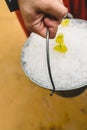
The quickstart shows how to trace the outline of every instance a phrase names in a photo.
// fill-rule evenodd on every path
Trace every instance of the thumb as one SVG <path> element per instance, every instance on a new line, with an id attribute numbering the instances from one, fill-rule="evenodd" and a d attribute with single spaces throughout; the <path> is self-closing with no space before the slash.
<path id="1" fill-rule="evenodd" d="M 48 0 L 46 3 L 44 8 L 42 9 L 45 13 L 50 15 L 56 18 L 57 19 L 61 19 L 67 14 L 68 10 L 64 5 L 63 2 L 61 2 L 57 0 L 55 0 L 53 3 L 53 0 Z M 49 4 L 50 3 L 52 4 Z"/>

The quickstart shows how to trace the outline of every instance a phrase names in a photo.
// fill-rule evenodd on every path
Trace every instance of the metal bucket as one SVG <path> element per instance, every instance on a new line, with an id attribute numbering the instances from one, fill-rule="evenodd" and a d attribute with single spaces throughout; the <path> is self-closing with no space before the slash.
<path id="1" fill-rule="evenodd" d="M 51 96 L 55 91 L 55 94 L 57 94 L 64 97 L 72 97 L 77 96 L 83 92 L 87 87 L 87 79 L 85 75 L 85 80 L 83 75 L 82 79 L 78 81 L 78 84 L 76 81 L 76 83 L 73 87 L 72 84 L 73 82 L 68 85 L 68 89 L 67 87 L 65 88 L 61 87 L 61 88 L 59 87 L 58 89 L 58 87 L 54 89 L 53 86 L 53 85 L 50 79 L 49 74 L 47 69 L 46 70 L 46 74 L 45 74 L 47 78 L 47 79 L 48 82 L 45 83 L 43 83 L 43 78 L 39 81 L 37 76 L 38 72 L 38 64 L 39 62 L 34 63 L 33 61 L 34 64 L 32 64 L 32 60 L 34 61 L 36 57 L 36 60 L 38 56 L 42 54 L 41 53 L 37 53 L 37 46 L 41 45 L 41 44 L 45 44 L 43 45 L 46 46 L 45 41 L 47 40 L 41 37 L 36 34 L 33 33 L 28 39 L 25 44 L 22 50 L 21 58 L 21 62 L 23 70 L 29 79 L 41 87 L 49 90 L 53 92 L 52 93 Z M 75 19 L 71 19 L 70 22 L 72 29 L 76 29 L 72 25 L 78 24 L 76 25 L 80 25 L 77 27 L 81 27 L 84 33 L 84 30 L 87 31 L 87 22 L 85 20 Z M 84 47 L 83 51 L 87 50 L 86 49 L 86 46 L 84 46 L 84 43 L 86 41 L 87 44 L 87 35 L 82 33 L 84 39 L 84 36 L 86 40 L 83 40 L 84 41 L 82 44 L 83 49 Z M 46 66 L 47 67 L 47 61 L 46 59 L 48 58 L 43 59 L 42 55 L 38 61 L 43 60 L 43 66 Z M 33 41 L 38 43 L 40 41 L 44 42 L 40 44 L 36 46 L 35 44 L 34 46 L 34 50 L 32 47 L 32 43 Z M 34 57 L 33 58 L 31 57 L 30 59 L 30 56 L 32 52 L 33 54 L 36 53 Z M 33 66 L 35 66 L 37 71 L 37 75 L 36 73 L 34 69 L 33 70 Z M 54 75 L 51 75 L 53 79 L 52 79 L 54 83 L 55 84 Z M 87 55 L 84 60 L 85 62 L 83 63 L 86 63 L 87 59 Z M 46 69 L 42 69 L 41 72 L 42 73 L 44 73 L 44 70 Z M 81 69 L 82 71 L 83 73 L 83 65 Z M 47 48 L 43 49 L 45 54 L 46 49 L 45 51 L 45 49 Z M 79 69 L 77 74 L 78 76 L 79 74 Z M 67 85 L 67 81 L 69 80 L 66 80 L 66 87 Z M 43 74 L 39 77 L 39 80 L 42 75 L 43 77 Z M 60 73 L 62 69 L 60 67 Z M 72 77 L 73 75 L 74 74 L 69 75 Z M 51 66 L 52 62 L 52 60 L 50 63 Z M 31 67 L 26 67 L 29 65 Z M 28 53 L 29 51 L 29 55 L 27 55 Z M 60 54 L 58 53 L 58 55 L 62 55 Z M 61 62 L 61 59 L 59 56 L 60 60 Z M 86 75 L 86 72 L 84 72 L 85 74 Z M 60 77 L 63 75 L 58 76 Z M 49 47 L 50 45 L 50 44 L 49 42 Z M 45 57 L 47 56 L 45 55 L 44 55 Z M 53 71 L 50 72 L 53 73 Z M 80 83 L 79 83 L 80 81 L 82 82 Z M 49 82 L 50 83 L 49 84 L 47 83 Z M 51 43 L 52 41 L 50 40 Z M 78 47 L 77 49 L 79 50 Z M 84 51 L 83 54 L 84 56 Z M 40 49 L 39 51 L 41 51 Z M 27 50 L 27 54 L 26 52 Z M 47 76 L 48 74 L 48 78 Z M 56 84 L 55 86 L 57 86 Z M 67 28 L 66 29 L 67 31 Z M 79 39 L 79 36 L 78 37 Z M 31 53 L 30 52 L 31 50 Z M 67 75 L 66 76 L 67 78 Z"/>

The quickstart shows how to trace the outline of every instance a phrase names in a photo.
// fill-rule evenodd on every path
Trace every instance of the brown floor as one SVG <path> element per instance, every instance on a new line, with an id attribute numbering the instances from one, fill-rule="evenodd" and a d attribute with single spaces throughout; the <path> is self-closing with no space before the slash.
<path id="1" fill-rule="evenodd" d="M 87 91 L 85 91 L 80 95 L 76 97 L 72 98 L 64 98 L 60 96 L 54 94 L 51 98 L 49 95 L 49 91 L 45 90 L 44 90 L 33 83 L 26 77 L 22 70 L 20 62 L 20 57 L 22 46 L 23 46 L 25 41 L 26 41 L 26 37 L 14 13 L 10 13 L 7 8 L 5 4 L 4 0 L 0 2 L 0 32 L 1 30 L 0 37 L 0 130 L 87 130 Z"/>

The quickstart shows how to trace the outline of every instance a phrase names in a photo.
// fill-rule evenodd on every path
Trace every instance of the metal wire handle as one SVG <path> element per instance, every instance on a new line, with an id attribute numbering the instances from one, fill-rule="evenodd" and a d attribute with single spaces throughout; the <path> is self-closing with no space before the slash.
<path id="1" fill-rule="evenodd" d="M 49 29 L 47 27 L 46 38 L 46 52 L 47 62 L 48 72 L 51 83 L 53 88 L 52 93 L 50 93 L 50 97 L 51 96 L 53 95 L 55 91 L 55 87 L 52 75 L 50 63 L 49 49 Z"/>
<path id="2" fill-rule="evenodd" d="M 50 63 L 50 59 L 49 48 L 49 33 L 50 33 L 48 28 L 47 27 L 46 38 L 46 52 L 47 62 L 48 72 L 49 76 L 53 89 L 51 93 L 50 92 L 51 97 L 54 93 L 55 91 L 55 86 L 52 75 Z M 63 19 L 70 18 L 68 19 L 72 19 L 74 17 L 69 13 L 65 15 Z"/>

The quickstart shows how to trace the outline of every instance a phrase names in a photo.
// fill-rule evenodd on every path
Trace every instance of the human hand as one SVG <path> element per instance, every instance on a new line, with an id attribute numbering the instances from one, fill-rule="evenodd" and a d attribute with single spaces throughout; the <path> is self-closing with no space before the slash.
<path id="1" fill-rule="evenodd" d="M 53 0 L 55 1 L 51 0 L 18 0 L 19 8 L 22 16 L 24 20 L 25 24 L 27 28 L 30 32 L 34 32 L 42 36 L 42 37 L 46 37 L 46 32 L 47 28 L 49 29 L 50 33 L 50 38 L 54 38 L 56 34 L 58 27 L 59 24 L 62 19 L 67 13 L 67 9 L 64 5 L 62 0 Z"/>

